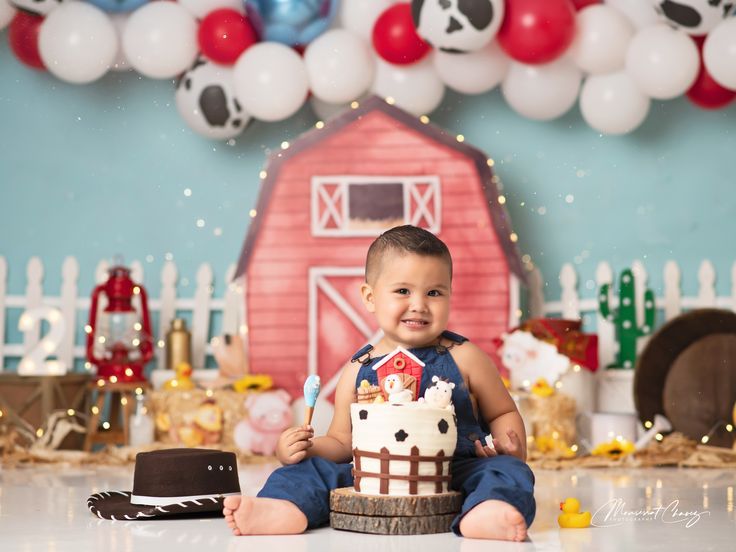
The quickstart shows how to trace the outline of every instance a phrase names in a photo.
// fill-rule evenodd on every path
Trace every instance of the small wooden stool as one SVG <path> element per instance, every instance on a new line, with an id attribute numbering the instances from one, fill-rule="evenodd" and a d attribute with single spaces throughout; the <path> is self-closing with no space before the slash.
<path id="1" fill-rule="evenodd" d="M 435 495 L 411 496 L 375 496 L 356 493 L 352 487 L 333 489 L 330 494 L 330 526 L 336 529 L 375 534 L 404 535 L 441 533 L 450 531 L 452 522 L 462 507 L 462 493 L 452 491 Z"/>
<path id="2" fill-rule="evenodd" d="M 135 402 L 136 389 L 148 390 L 148 382 L 123 383 L 104 381 L 104 385 L 99 385 L 100 379 L 89 383 L 88 388 L 91 403 L 93 393 L 97 391 L 97 399 L 88 420 L 86 437 L 84 447 L 85 451 L 90 451 L 95 443 L 123 445 L 127 445 L 129 441 L 129 421 Z M 106 401 L 110 396 L 109 429 L 100 431 L 99 421 Z M 122 406 L 122 425 L 120 420 L 121 408 Z"/>

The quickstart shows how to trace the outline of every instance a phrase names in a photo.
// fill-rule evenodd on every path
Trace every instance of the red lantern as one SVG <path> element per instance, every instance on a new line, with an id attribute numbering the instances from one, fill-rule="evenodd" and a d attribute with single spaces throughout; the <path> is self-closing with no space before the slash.
<path id="1" fill-rule="evenodd" d="M 98 376 L 112 381 L 127 382 L 145 381 L 143 370 L 146 364 L 153 356 L 153 346 L 146 290 L 131 279 L 129 269 L 122 266 L 113 266 L 109 271 L 108 280 L 95 288 L 92 295 L 87 340 L 87 360 L 97 367 Z M 98 306 L 101 293 L 106 297 L 107 303 L 98 320 Z M 137 296 L 140 300 L 140 311 L 134 309 L 133 300 Z"/>
<path id="2" fill-rule="evenodd" d="M 46 68 L 40 56 L 38 43 L 39 41 L 39 29 L 45 17 L 18 10 L 9 26 L 8 33 L 9 44 L 15 55 L 21 62 L 30 67 L 36 69 L 45 70 Z"/>
<path id="3" fill-rule="evenodd" d="M 412 19 L 410 3 L 401 3 L 392 6 L 384 11 L 375 22 L 372 33 L 372 41 L 375 51 L 385 60 L 396 65 L 408 65 L 416 62 L 423 58 L 432 48 L 417 33 Z"/>
<path id="4" fill-rule="evenodd" d="M 203 54 L 214 62 L 227 65 L 233 64 L 246 49 L 258 41 L 257 34 L 246 17 L 233 9 L 224 8 L 212 11 L 203 18 L 200 24 L 198 32 L 198 43 Z"/>
<path id="5" fill-rule="evenodd" d="M 513 0 L 506 3 L 506 9 L 503 22 L 498 32 L 497 39 L 500 45 L 511 58 L 526 64 L 540 64 L 552 61 L 562 55 L 570 45 L 575 36 L 575 8 L 571 0 Z"/>

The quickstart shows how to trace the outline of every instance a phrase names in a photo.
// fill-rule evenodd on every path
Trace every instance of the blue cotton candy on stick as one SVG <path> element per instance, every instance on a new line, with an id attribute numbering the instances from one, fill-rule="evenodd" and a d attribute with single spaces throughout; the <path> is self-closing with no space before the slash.
<path id="1" fill-rule="evenodd" d="M 319 376 L 312 374 L 307 377 L 304 386 L 304 396 L 306 408 L 305 425 L 309 425 L 311 422 L 315 404 L 320 391 L 321 381 Z"/>

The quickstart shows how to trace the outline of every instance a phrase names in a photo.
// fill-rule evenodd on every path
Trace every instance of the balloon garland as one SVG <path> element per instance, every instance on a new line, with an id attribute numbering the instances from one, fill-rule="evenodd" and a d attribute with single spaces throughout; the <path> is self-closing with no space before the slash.
<path id="1" fill-rule="evenodd" d="M 10 49 L 21 62 L 35 70 L 47 70 L 61 80 L 81 84 L 96 81 L 109 70 L 133 70 L 152 79 L 177 79 L 175 102 L 182 117 L 193 130 L 212 139 L 230 139 L 243 132 L 251 118 L 275 122 L 293 115 L 310 96 L 316 112 L 333 112 L 371 92 L 419 116 L 429 114 L 441 104 L 446 86 L 463 94 L 480 94 L 499 86 L 508 105 L 522 116 L 543 121 L 561 117 L 578 102 L 585 122 L 601 134 L 625 134 L 637 128 L 647 117 L 652 99 L 667 100 L 683 95 L 703 109 L 722 109 L 736 98 L 736 4 L 723 0 L 259 0 L 0 0 L 0 30 L 7 25 Z"/>

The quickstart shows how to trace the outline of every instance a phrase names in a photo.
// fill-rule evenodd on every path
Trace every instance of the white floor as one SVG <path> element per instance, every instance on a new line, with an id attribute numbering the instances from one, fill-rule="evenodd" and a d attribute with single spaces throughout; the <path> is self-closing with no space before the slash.
<path id="1" fill-rule="evenodd" d="M 87 495 L 102 490 L 131 490 L 133 469 L 87 469 L 46 467 L 0 471 L 0 552 L 26 551 L 81 552 L 86 550 L 167 552 L 174 550 L 281 551 L 297 552 L 316 551 L 445 552 L 502 551 L 509 550 L 622 551 L 736 550 L 736 518 L 734 512 L 734 490 L 736 475 L 735 471 L 659 469 L 629 471 L 606 469 L 571 472 L 537 471 L 537 517 L 530 531 L 530 541 L 520 544 L 480 541 L 460 538 L 450 534 L 415 536 L 378 536 L 338 531 L 326 528 L 291 537 L 232 537 L 222 519 L 119 522 L 104 521 L 92 516 L 86 508 Z M 595 512 L 594 521 L 599 526 L 586 529 L 558 529 L 559 502 L 568 496 L 578 497 L 585 509 Z M 274 465 L 240 467 L 241 486 L 244 493 L 255 494 Z M 607 505 L 620 499 L 618 514 L 606 517 Z"/>

